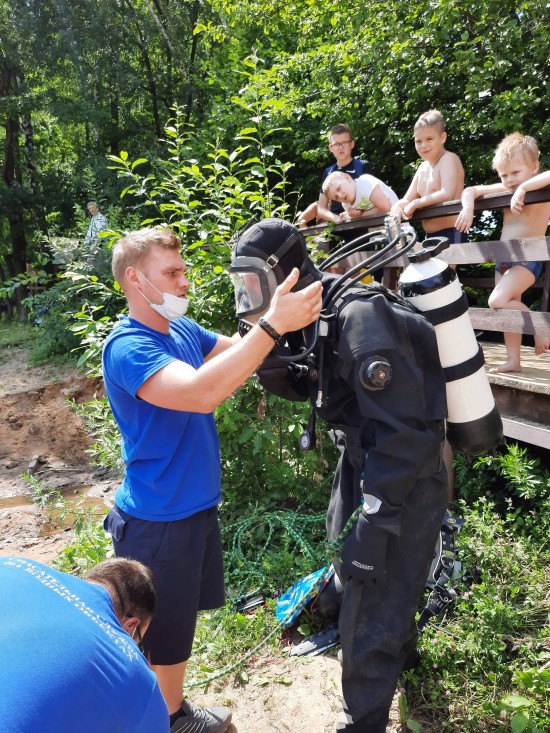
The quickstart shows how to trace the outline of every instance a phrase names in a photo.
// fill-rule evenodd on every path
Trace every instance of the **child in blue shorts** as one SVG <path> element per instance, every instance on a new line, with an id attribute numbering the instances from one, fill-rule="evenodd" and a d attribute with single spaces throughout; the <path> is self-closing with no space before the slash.
<path id="1" fill-rule="evenodd" d="M 524 206 L 525 192 L 543 188 L 550 185 L 550 171 L 540 173 L 539 148 L 534 138 L 516 132 L 504 138 L 497 147 L 493 160 L 493 167 L 501 178 L 501 183 L 469 187 L 465 189 L 461 197 L 463 208 L 456 221 L 455 227 L 462 232 L 467 232 L 473 222 L 474 200 L 488 194 L 514 191 L 509 208 L 504 210 L 501 240 L 508 240 L 545 236 L 550 216 L 550 202 L 546 202 Z M 542 272 L 542 262 L 515 261 L 495 264 L 495 287 L 489 298 L 489 306 L 495 309 L 530 310 L 521 300 L 522 293 L 533 285 Z M 520 358 L 522 333 L 503 333 L 507 354 L 507 362 L 492 368 L 491 372 L 521 372 L 521 362 Z M 550 348 L 550 336 L 535 334 L 535 353 L 540 356 Z"/>

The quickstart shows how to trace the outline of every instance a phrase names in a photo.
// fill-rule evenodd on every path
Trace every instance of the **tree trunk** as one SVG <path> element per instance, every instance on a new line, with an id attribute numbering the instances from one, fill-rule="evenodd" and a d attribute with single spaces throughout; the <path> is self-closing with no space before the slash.
<path id="1" fill-rule="evenodd" d="M 34 211 L 37 225 L 44 237 L 48 237 L 48 230 L 43 203 L 40 194 L 37 173 L 34 158 L 34 134 L 31 115 L 30 112 L 21 114 L 21 129 L 23 133 L 25 159 L 30 190 L 33 196 Z M 24 80 L 22 71 L 19 67 L 15 67 L 14 72 L 14 78 L 17 89 L 22 86 Z"/>
<path id="2" fill-rule="evenodd" d="M 118 74 L 117 75 L 118 65 L 118 59 L 115 51 L 111 56 L 110 79 L 110 125 L 109 144 L 111 155 L 119 155 L 120 151 L 120 125 Z"/>
<path id="3" fill-rule="evenodd" d="M 8 116 L 5 122 L 5 134 L 4 157 L 2 174 L 3 180 L 8 189 L 8 203 L 5 214 L 8 221 L 11 241 L 11 252 L 5 259 L 9 274 L 13 277 L 26 271 L 26 262 L 27 246 L 24 225 L 24 210 L 22 200 L 22 193 L 21 176 L 16 164 L 17 157 L 16 153 L 19 133 L 19 126 L 17 118 Z M 16 70 L 3 62 L 0 68 L 0 98 L 7 98 L 16 84 Z M 24 285 L 15 290 L 16 305 L 19 318 L 23 322 L 26 318 L 26 311 L 22 302 L 27 295 L 27 289 Z"/>
<path id="4" fill-rule="evenodd" d="M 156 83 L 150 58 L 148 47 L 147 39 L 140 26 L 133 7 L 130 0 L 126 0 L 126 6 L 131 13 L 133 22 L 135 27 L 139 46 L 146 72 L 148 90 L 150 94 L 156 137 L 161 139 L 162 133 L 162 127 L 160 122 L 159 107 L 159 102 Z"/>
<path id="5" fill-rule="evenodd" d="M 193 34 L 192 37 L 191 48 L 189 62 L 189 73 L 186 100 L 186 106 L 185 121 L 190 122 L 193 107 L 194 99 L 193 78 L 194 80 L 194 67 L 199 39 L 199 34 Z M 193 5 L 191 13 L 191 29 L 195 26 L 198 18 L 199 10 L 199 5 L 197 1 Z"/>

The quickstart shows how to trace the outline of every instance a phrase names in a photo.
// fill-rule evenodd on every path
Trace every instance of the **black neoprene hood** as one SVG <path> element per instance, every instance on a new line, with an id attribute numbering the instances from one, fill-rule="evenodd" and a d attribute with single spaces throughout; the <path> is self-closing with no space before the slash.
<path id="1" fill-rule="evenodd" d="M 300 269 L 300 279 L 309 274 L 308 282 L 315 280 L 321 280 L 322 275 L 315 267 L 308 256 L 305 240 L 300 230 L 296 227 L 282 219 L 272 218 L 267 218 L 253 225 L 238 238 L 234 248 L 232 260 L 233 265 L 238 265 L 238 257 L 255 257 L 267 262 L 271 267 L 279 284 L 288 276 L 294 267 Z"/>

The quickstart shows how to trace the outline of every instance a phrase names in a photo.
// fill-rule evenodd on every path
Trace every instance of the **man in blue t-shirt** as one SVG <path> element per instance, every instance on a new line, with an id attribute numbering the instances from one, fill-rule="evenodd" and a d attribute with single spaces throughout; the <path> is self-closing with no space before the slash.
<path id="1" fill-rule="evenodd" d="M 115 496 L 115 504 L 105 521 L 105 528 L 112 535 L 116 556 L 135 557 L 153 570 L 157 592 L 157 611 L 143 641 L 146 655 L 157 678 L 170 714 L 171 733 L 224 733 L 231 723 L 231 712 L 225 707 L 199 708 L 181 697 L 186 668 L 191 652 L 198 610 L 212 609 L 224 604 L 223 568 L 217 506 L 220 499 L 220 455 L 213 411 L 251 376 L 283 334 L 303 328 L 317 319 L 321 308 L 321 284 L 314 278 L 299 292 L 290 292 L 302 274 L 296 268 L 279 287 L 265 269 L 262 282 L 250 282 L 240 292 L 253 293 L 258 318 L 245 337 L 217 335 L 186 317 L 188 281 L 179 239 L 169 230 L 145 229 L 127 234 L 113 246 L 112 272 L 127 297 L 128 311 L 108 337 L 103 349 L 103 375 L 108 399 L 122 435 L 122 453 L 126 468 L 124 479 Z"/>
<path id="2" fill-rule="evenodd" d="M 67 733 L 79 730 L 102 733 L 168 733 L 169 726 L 167 709 L 157 682 L 136 642 L 147 629 L 155 607 L 155 590 L 151 571 L 140 563 L 123 559 L 106 560 L 98 565 L 82 579 L 56 571 L 39 562 L 20 557 L 1 557 L 0 562 L 0 646 L 2 657 L 0 668 L 0 733 Z"/>

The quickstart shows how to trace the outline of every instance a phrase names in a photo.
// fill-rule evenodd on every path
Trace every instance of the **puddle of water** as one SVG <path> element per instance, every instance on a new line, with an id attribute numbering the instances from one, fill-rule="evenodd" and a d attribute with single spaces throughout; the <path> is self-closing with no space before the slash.
<path id="1" fill-rule="evenodd" d="M 85 496 L 92 486 L 81 486 L 77 487 L 66 487 L 60 490 L 64 503 L 64 508 L 54 509 L 51 513 L 47 506 L 43 511 L 44 515 L 51 516 L 51 521 L 46 522 L 40 532 L 41 537 L 52 535 L 63 529 L 68 529 L 72 527 L 77 517 L 83 513 L 90 513 L 99 519 L 106 513 L 107 508 L 101 497 L 91 497 Z M 33 505 L 31 494 L 27 494 L 12 497 L 0 498 L 0 511 L 4 509 L 14 509 Z"/>
<path id="2" fill-rule="evenodd" d="M 17 496 L 4 498 L 0 498 L 0 510 L 10 508 L 14 508 L 18 507 L 27 506 L 32 503 L 29 496 L 24 495 L 22 496 Z"/>

